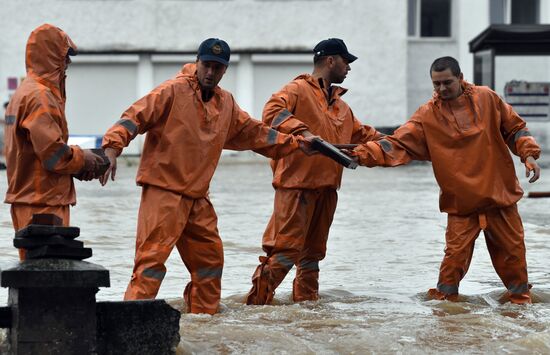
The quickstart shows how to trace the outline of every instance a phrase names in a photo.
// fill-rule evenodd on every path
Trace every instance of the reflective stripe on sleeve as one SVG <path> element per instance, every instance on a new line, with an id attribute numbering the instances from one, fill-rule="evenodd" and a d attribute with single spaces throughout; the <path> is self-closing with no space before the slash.
<path id="1" fill-rule="evenodd" d="M 437 286 L 437 290 L 443 293 L 448 295 L 453 294 L 458 294 L 458 285 L 448 285 L 440 283 Z"/>
<path id="2" fill-rule="evenodd" d="M 278 116 L 272 121 L 272 127 L 277 127 L 288 117 L 292 115 L 287 109 L 284 109 L 284 110 L 280 112 Z"/>
<path id="3" fill-rule="evenodd" d="M 142 271 L 142 275 L 146 277 L 153 278 L 162 281 L 166 273 L 166 271 L 151 269 L 153 268 L 147 268 Z"/>
<path id="4" fill-rule="evenodd" d="M 51 170 L 53 170 L 56 165 L 59 161 L 66 153 L 70 151 L 70 147 L 68 145 L 64 144 L 56 151 L 53 154 L 50 158 L 46 159 L 45 164 L 46 169 Z"/>
<path id="5" fill-rule="evenodd" d="M 7 115 L 5 118 L 5 123 L 6 125 L 10 125 L 14 124 L 16 120 L 16 116 L 12 115 Z"/>
<path id="6" fill-rule="evenodd" d="M 268 133 L 268 139 L 267 137 L 268 144 L 275 144 L 277 141 L 277 137 L 278 133 L 276 130 L 272 129 L 270 129 Z"/>
<path id="7" fill-rule="evenodd" d="M 532 136 L 529 131 L 525 130 L 519 130 L 514 136 L 514 142 L 516 142 L 519 138 L 528 136 Z"/>
<path id="8" fill-rule="evenodd" d="M 378 141 L 383 150 L 388 153 L 392 151 L 393 148 L 391 142 L 388 141 L 384 139 Z"/>
<path id="9" fill-rule="evenodd" d="M 137 132 L 137 128 L 136 124 L 132 121 L 128 119 L 121 119 L 115 123 L 117 124 L 115 125 L 120 125 L 124 127 L 133 135 Z"/>

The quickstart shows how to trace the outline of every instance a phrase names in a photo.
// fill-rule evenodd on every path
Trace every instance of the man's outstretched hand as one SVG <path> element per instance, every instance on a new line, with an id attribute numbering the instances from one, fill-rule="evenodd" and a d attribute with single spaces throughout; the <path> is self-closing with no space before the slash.
<path id="1" fill-rule="evenodd" d="M 100 165 L 103 161 L 103 158 L 95 153 L 88 149 L 83 149 L 84 162 L 84 166 L 81 171 L 78 175 L 77 178 L 84 181 L 89 181 L 93 179 L 99 177 L 96 174 Z"/>
<path id="2" fill-rule="evenodd" d="M 529 179 L 529 182 L 532 183 L 538 180 L 540 176 L 540 168 L 536 162 L 536 161 L 532 156 L 528 156 L 525 161 L 526 173 L 526 177 L 529 177 L 531 172 L 533 172 L 533 176 Z"/>
<path id="3" fill-rule="evenodd" d="M 116 180 L 115 179 L 116 172 L 117 166 L 117 161 L 116 163 L 117 154 L 116 150 L 112 148 L 106 148 L 104 152 L 107 157 L 108 157 L 110 164 L 109 168 L 106 171 L 99 179 L 102 186 L 104 186 L 108 181 L 110 176 L 112 181 Z"/>

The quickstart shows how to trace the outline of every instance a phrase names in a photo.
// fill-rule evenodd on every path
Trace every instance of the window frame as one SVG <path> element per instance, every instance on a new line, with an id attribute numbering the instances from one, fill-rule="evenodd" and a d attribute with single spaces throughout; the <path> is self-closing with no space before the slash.
<path id="1" fill-rule="evenodd" d="M 512 25 L 512 0 L 490 0 L 488 4 L 489 4 L 489 20 L 490 24 L 503 24 Z M 501 22 L 492 21 L 491 15 L 493 10 L 492 5 L 493 1 L 498 1 L 502 4 L 503 10 L 503 18 Z M 541 8 L 542 10 L 542 5 L 540 0 L 535 0 L 537 1 L 536 6 L 538 7 L 536 10 L 536 20 L 534 24 L 541 24 L 542 19 L 542 15 Z"/>

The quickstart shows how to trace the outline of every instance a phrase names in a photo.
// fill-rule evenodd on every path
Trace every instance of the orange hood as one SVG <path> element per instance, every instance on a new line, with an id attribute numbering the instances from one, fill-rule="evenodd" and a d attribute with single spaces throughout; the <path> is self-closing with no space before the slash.
<path id="1" fill-rule="evenodd" d="M 196 63 L 188 63 L 184 64 L 181 70 L 176 76 L 176 78 L 183 77 L 191 77 L 195 76 L 196 72 Z"/>
<path id="2" fill-rule="evenodd" d="M 61 88 L 65 75 L 66 66 L 65 59 L 71 48 L 76 55 L 77 47 L 67 34 L 59 28 L 49 24 L 45 24 L 35 29 L 31 34 L 27 42 L 26 51 L 26 70 L 28 75 L 33 77 L 38 81 L 49 87 Z"/>

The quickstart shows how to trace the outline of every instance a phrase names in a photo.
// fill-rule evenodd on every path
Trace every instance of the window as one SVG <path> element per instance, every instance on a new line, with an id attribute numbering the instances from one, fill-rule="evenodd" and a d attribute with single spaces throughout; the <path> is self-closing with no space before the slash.
<path id="1" fill-rule="evenodd" d="M 490 24 L 538 24 L 540 21 L 540 0 L 490 0 Z"/>
<path id="2" fill-rule="evenodd" d="M 537 24 L 539 21 L 539 0 L 511 0 L 511 24 Z"/>
<path id="3" fill-rule="evenodd" d="M 408 0 L 408 35 L 412 37 L 451 37 L 451 0 Z"/>

